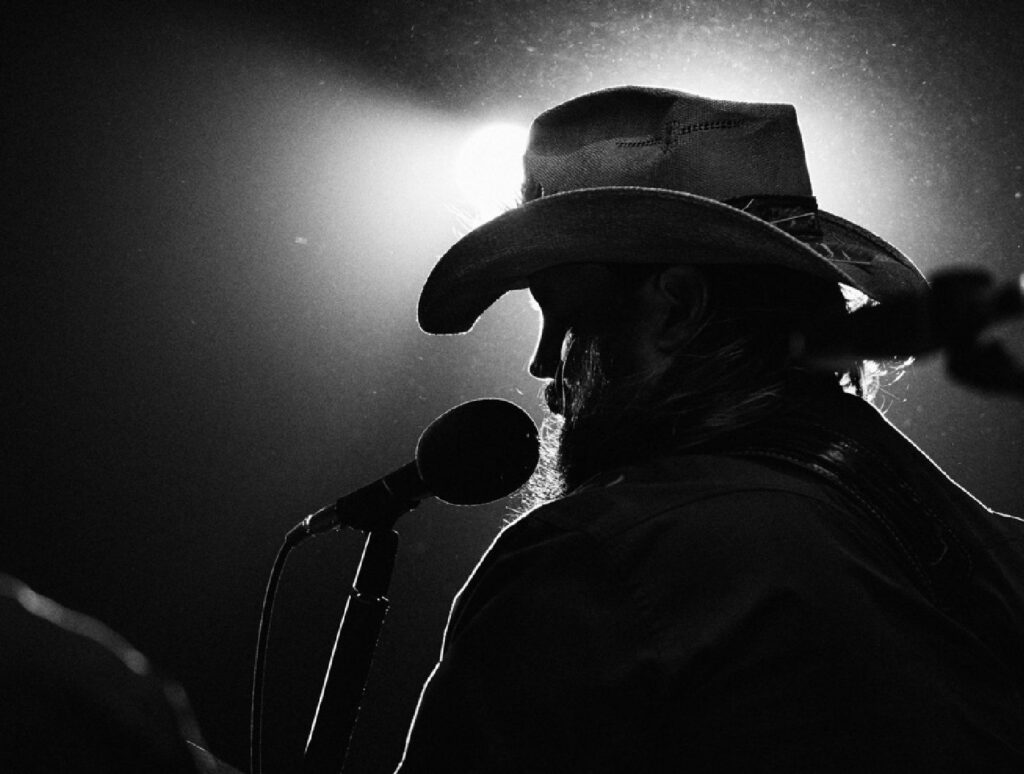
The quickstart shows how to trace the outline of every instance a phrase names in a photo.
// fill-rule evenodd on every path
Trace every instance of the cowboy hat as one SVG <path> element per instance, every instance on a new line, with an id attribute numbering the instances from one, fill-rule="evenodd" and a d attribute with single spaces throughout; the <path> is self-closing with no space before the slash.
<path id="1" fill-rule="evenodd" d="M 626 86 L 586 94 L 544 112 L 534 121 L 524 159 L 523 203 L 466 234 L 438 260 L 422 289 L 418 311 L 420 326 L 426 333 L 447 334 L 469 331 L 482 313 L 506 291 L 527 287 L 530 275 L 548 267 L 573 262 L 722 264 L 774 265 L 850 285 L 880 303 L 927 289 L 927 281 L 905 255 L 879 237 L 854 224 L 816 208 L 795 111 L 791 105 L 722 101 L 671 90 Z"/>

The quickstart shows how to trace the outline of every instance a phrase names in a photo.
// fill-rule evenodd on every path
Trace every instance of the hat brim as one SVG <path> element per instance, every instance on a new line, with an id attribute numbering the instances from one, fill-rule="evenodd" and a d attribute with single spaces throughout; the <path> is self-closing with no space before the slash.
<path id="1" fill-rule="evenodd" d="M 837 216 L 818 210 L 823 239 L 813 246 L 763 220 L 717 200 L 669 190 L 637 187 L 611 187 L 576 190 L 540 198 L 500 215 L 465 235 L 440 258 L 423 286 L 418 309 L 419 326 L 429 334 L 455 334 L 469 331 L 483 312 L 506 292 L 527 287 L 530 276 L 547 267 L 576 262 L 716 264 L 771 265 L 808 273 L 854 287 L 880 303 L 927 289 L 927 281 L 906 256 L 877 236 Z"/>

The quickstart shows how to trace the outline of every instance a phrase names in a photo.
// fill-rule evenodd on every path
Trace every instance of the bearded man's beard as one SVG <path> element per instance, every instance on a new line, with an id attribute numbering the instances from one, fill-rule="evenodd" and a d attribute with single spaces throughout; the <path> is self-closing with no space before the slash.
<path id="1" fill-rule="evenodd" d="M 564 366 L 572 372 L 572 382 L 557 378 L 546 385 L 545 398 L 549 411 L 541 426 L 541 459 L 527 489 L 526 504 L 532 507 L 565 495 L 596 475 L 611 468 L 639 461 L 663 446 L 665 438 L 671 431 L 653 420 L 652 406 L 657 395 L 657 380 L 609 356 L 607 344 L 597 337 L 577 347 L 575 358 Z"/>

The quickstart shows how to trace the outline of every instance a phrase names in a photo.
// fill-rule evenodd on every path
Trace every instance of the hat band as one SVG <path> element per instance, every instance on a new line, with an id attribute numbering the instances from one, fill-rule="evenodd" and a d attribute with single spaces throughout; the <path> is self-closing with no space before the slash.
<path id="1" fill-rule="evenodd" d="M 804 242 L 821 243 L 823 235 L 817 215 L 818 206 L 815 197 L 762 195 L 740 197 L 724 200 L 723 203 L 745 212 L 767 222 Z"/>

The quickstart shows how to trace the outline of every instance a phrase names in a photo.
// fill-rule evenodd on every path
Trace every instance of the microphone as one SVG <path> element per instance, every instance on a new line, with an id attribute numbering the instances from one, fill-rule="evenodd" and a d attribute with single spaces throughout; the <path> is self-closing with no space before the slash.
<path id="1" fill-rule="evenodd" d="M 887 360 L 903 360 L 942 349 L 955 353 L 973 347 L 979 334 L 987 327 L 1010 318 L 1024 315 L 1024 273 L 1013 280 L 995 284 L 987 271 L 967 267 L 948 270 L 933 277 L 930 289 L 924 293 L 907 295 L 898 299 L 825 320 L 813 330 L 796 334 L 792 352 L 813 367 L 832 369 L 848 366 L 851 361 L 864 359 Z"/>
<path id="2" fill-rule="evenodd" d="M 368 532 L 391 528 L 398 517 L 417 506 L 422 499 L 433 496 L 454 505 L 471 505 L 487 503 L 510 494 L 524 484 L 534 472 L 539 456 L 538 432 L 531 418 L 518 406 L 506 400 L 490 398 L 467 402 L 454 407 L 437 418 L 423 431 L 417 443 L 414 460 L 307 517 L 297 527 L 308 536 L 344 526 Z"/>

